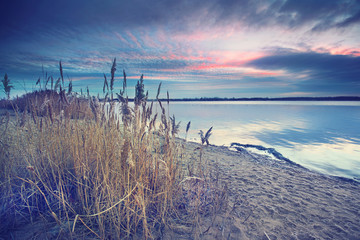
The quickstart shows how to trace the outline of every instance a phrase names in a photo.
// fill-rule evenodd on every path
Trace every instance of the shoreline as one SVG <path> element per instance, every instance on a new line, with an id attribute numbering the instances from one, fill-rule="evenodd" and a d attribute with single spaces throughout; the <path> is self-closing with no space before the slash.
<path id="1" fill-rule="evenodd" d="M 291 159 L 285 157 L 279 152 L 276 149 L 272 148 L 267 148 L 260 145 L 245 144 L 233 143 L 232 143 L 230 147 L 230 149 L 233 145 L 237 145 L 238 147 L 233 147 L 238 151 L 242 151 L 242 148 L 243 149 L 249 153 L 250 152 L 246 149 L 249 148 L 254 148 L 258 150 L 263 151 L 274 156 L 278 161 L 282 161 L 287 164 L 301 168 L 306 170 L 312 172 L 329 177 L 336 178 L 347 182 L 351 182 L 355 183 L 360 184 L 360 179 L 341 176 L 328 174 L 324 173 L 314 170 L 308 168 L 291 160 Z M 266 156 L 266 154 L 261 154 L 253 153 L 262 156 Z M 252 154 L 251 151 L 250 154 Z"/>
<path id="2" fill-rule="evenodd" d="M 203 156 L 211 170 L 218 173 L 222 182 L 228 186 L 229 192 L 229 210 L 216 218 L 215 222 L 222 222 L 222 234 L 233 239 L 274 239 L 357 239 L 360 234 L 360 223 L 358 219 L 360 215 L 360 183 L 356 181 L 349 181 L 340 177 L 330 176 L 282 161 L 274 160 L 266 156 L 244 151 L 238 152 L 232 151 L 224 146 L 203 146 Z M 191 156 L 198 153 L 193 151 L 200 144 L 189 142 L 183 142 L 187 153 Z M 207 239 L 218 239 L 220 233 L 212 228 Z"/>
<path id="3" fill-rule="evenodd" d="M 195 232 L 190 228 L 165 228 L 162 236 L 163 240 L 182 239 L 192 239 L 200 236 L 200 239 L 246 239 L 250 240 L 257 239 L 261 240 L 276 239 L 306 240 L 311 239 L 357 239 L 360 234 L 360 223 L 358 219 L 360 215 L 360 183 L 348 181 L 335 177 L 326 175 L 303 168 L 285 161 L 279 161 L 266 156 L 246 151 L 234 151 L 225 146 L 208 145 L 202 147 L 202 157 L 208 173 L 207 181 L 218 182 L 219 186 L 225 186 L 227 196 L 221 211 L 211 214 L 201 215 L 197 222 L 197 229 L 201 232 Z M 18 239 L 30 239 L 33 235 L 50 234 L 57 236 L 62 229 L 56 223 L 52 223 L 45 227 L 38 221 L 11 232 L 12 236 Z M 178 143 L 182 145 L 184 150 L 183 166 L 191 162 L 195 164 L 199 157 L 199 143 L 190 142 L 177 138 Z"/>
<path id="4" fill-rule="evenodd" d="M 259 145 L 247 144 L 242 144 L 234 142 L 229 145 L 231 146 L 222 145 L 218 145 L 210 144 L 210 146 L 224 148 L 230 151 L 240 152 L 244 152 L 250 155 L 256 156 L 264 161 L 273 161 L 277 162 L 284 163 L 301 168 L 307 171 L 326 176 L 327 177 L 339 179 L 344 181 L 349 182 L 360 184 L 360 179 L 347 177 L 343 176 L 329 174 L 320 172 L 306 167 L 298 163 L 297 163 L 290 159 L 285 157 L 279 152 L 274 148 L 267 148 L 263 146 Z M 263 153 L 257 153 L 247 149 L 250 148 L 254 148 L 260 151 L 263 151 Z M 188 141 L 185 143 L 192 143 L 196 144 L 201 145 L 200 143 L 193 141 Z M 185 142 L 185 139 L 179 138 L 180 140 Z M 268 156 L 268 154 L 273 156 L 273 158 Z"/>

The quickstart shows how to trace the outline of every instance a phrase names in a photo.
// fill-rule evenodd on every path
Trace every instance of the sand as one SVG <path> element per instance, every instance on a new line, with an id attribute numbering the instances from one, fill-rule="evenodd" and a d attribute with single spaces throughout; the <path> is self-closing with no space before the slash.
<path id="1" fill-rule="evenodd" d="M 229 191 L 229 199 L 228 208 L 209 223 L 204 217 L 203 224 L 203 229 L 207 230 L 207 226 L 213 226 L 201 238 L 206 239 L 299 239 L 303 240 L 316 239 L 360 239 L 360 187 L 359 183 L 317 173 L 284 161 L 278 161 L 262 155 L 253 154 L 246 151 L 238 152 L 232 151 L 225 147 L 213 146 L 206 146 L 204 150 L 204 158 L 209 159 L 209 168 L 217 168 L 220 178 L 227 184 Z M 186 148 L 190 154 L 198 145 L 194 143 L 187 143 Z M 187 239 L 191 236 L 172 235 L 172 239 L 179 238 Z"/>
<path id="2" fill-rule="evenodd" d="M 222 183 L 226 184 L 228 189 L 228 198 L 225 208 L 215 216 L 204 215 L 200 220 L 199 231 L 201 235 L 183 230 L 167 229 L 159 239 L 193 239 L 200 236 L 200 239 L 291 239 L 307 240 L 316 239 L 360 239 L 360 183 L 348 181 L 334 177 L 323 175 L 283 161 L 278 161 L 262 155 L 253 154 L 246 151 L 239 152 L 230 150 L 224 147 L 210 145 L 203 148 L 204 152 L 203 159 L 208 161 L 208 168 L 213 172 L 217 173 Z M 44 227 L 27 226 L 12 233 L 12 236 L 21 239 L 30 239 L 43 236 L 55 238 L 59 236 L 59 228 L 55 225 L 44 235 Z M 185 149 L 191 159 L 198 159 L 199 151 L 193 151 L 200 146 L 194 143 L 185 143 Z"/>

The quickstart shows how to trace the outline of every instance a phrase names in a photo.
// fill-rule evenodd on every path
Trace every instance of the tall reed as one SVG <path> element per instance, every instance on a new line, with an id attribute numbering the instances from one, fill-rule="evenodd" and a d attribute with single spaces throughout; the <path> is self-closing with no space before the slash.
<path id="1" fill-rule="evenodd" d="M 64 83 L 59 86 L 59 93 L 56 89 L 37 91 L 15 101 L 16 117 L 11 119 L 8 115 L 1 118 L 0 133 L 0 158 L 0 190 L 3 194 L 0 200 L 0 218 L 2 222 L 11 215 L 13 220 L 1 226 L 0 232 L 19 223 L 19 219 L 23 217 L 32 221 L 41 216 L 49 222 L 55 222 L 60 226 L 67 238 L 86 237 L 95 237 L 103 239 L 114 238 L 154 238 L 161 235 L 166 226 L 174 226 L 174 219 L 185 219 L 180 216 L 191 195 L 185 182 L 189 182 L 186 169 L 182 166 L 185 154 L 184 149 L 176 138 L 180 123 L 176 123 L 175 116 L 170 117 L 160 100 L 157 100 L 161 110 L 159 119 L 157 113 L 153 114 L 154 102 L 149 103 L 144 92 L 143 75 L 136 87 L 136 99 L 133 106 L 129 104 L 129 100 L 126 94 L 126 75 L 124 70 L 123 90 L 118 95 L 118 104 L 106 98 L 102 103 L 97 97 L 90 96 L 86 99 L 63 89 Z M 204 185 L 195 191 L 198 200 L 196 212 L 192 207 L 186 208 L 197 216 L 204 201 L 200 196 L 205 190 Z M 114 59 L 111 71 L 110 91 L 112 92 L 116 64 Z M 60 61 L 60 78 L 63 82 L 62 65 Z M 104 94 L 108 84 L 105 75 Z M 156 99 L 160 95 L 160 83 Z"/>

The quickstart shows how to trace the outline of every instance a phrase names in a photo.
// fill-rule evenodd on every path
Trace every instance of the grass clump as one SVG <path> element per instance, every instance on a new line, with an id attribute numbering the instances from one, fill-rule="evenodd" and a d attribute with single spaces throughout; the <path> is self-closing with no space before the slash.
<path id="1" fill-rule="evenodd" d="M 56 223 L 60 230 L 56 237 L 73 238 L 80 237 L 92 237 L 104 239 L 113 238 L 154 238 L 161 235 L 166 227 L 190 222 L 187 211 L 192 211 L 192 216 L 199 214 L 202 205 L 201 200 L 204 190 L 199 190 L 199 183 L 189 191 L 191 179 L 198 179 L 192 170 L 190 178 L 181 164 L 185 155 L 183 146 L 175 139 L 180 126 L 175 121 L 175 116 L 169 118 L 162 103 L 158 101 L 161 110 L 159 121 L 153 111 L 154 102 L 148 103 L 144 90 L 143 75 L 136 86 L 136 93 L 133 105 L 129 104 L 129 100 L 126 94 L 126 75 L 124 70 L 123 90 L 118 95 L 118 102 L 113 101 L 113 88 L 116 65 L 115 59 L 111 69 L 110 95 L 112 99 L 105 98 L 101 103 L 97 97 L 82 97 L 65 90 L 61 87 L 54 87 L 51 80 L 51 89 L 43 89 L 14 100 L 15 117 L 11 118 L 8 113 L 1 118 L 0 133 L 0 190 L 2 194 L 0 205 L 1 232 L 14 228 L 26 221 L 33 222 L 40 218 L 47 222 Z M 60 72 L 61 76 L 55 85 L 63 83 L 62 65 L 60 61 Z M 197 198 L 196 202 L 190 206 L 188 198 Z M 108 85 L 105 74 L 104 93 Z"/>

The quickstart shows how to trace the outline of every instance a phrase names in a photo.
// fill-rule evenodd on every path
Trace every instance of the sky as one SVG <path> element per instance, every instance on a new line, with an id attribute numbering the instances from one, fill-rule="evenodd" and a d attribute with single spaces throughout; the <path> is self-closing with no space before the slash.
<path id="1" fill-rule="evenodd" d="M 89 87 L 92 94 L 102 93 L 104 72 L 109 79 L 112 60 L 116 57 L 115 89 L 117 93 L 122 86 L 123 70 L 127 73 L 129 98 L 133 96 L 132 89 L 142 74 L 144 74 L 144 83 L 149 92 L 150 97 L 155 97 L 158 84 L 162 82 L 163 98 L 168 90 L 171 98 L 222 97 L 302 97 L 327 96 L 360 96 L 360 0 L 354 0 L 207 0 L 186 0 L 182 1 L 164 0 L 135 0 L 131 1 L 115 0 L 73 0 L 51 1 L 6 0 L 1 2 L 0 27 L 0 70 L 1 80 L 6 72 L 15 87 L 11 93 L 13 97 L 39 88 L 35 84 L 39 77 L 44 78 L 43 71 L 57 79 L 59 75 L 59 62 L 61 60 L 66 81 L 72 80 L 75 91 Z M 6 97 L 1 91 L 0 98 Z"/>

